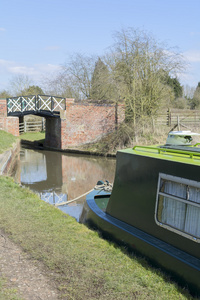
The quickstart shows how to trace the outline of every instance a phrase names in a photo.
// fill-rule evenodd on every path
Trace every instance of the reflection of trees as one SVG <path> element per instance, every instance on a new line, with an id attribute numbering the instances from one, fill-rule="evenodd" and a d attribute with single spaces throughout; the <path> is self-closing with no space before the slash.
<path id="1" fill-rule="evenodd" d="M 107 180 L 111 182 L 114 182 L 115 166 L 115 159 L 110 158 L 69 155 L 63 154 L 59 152 L 45 151 L 35 151 L 26 149 L 22 154 L 21 158 L 22 170 L 22 178 L 29 178 L 30 181 L 25 180 L 21 182 L 33 190 L 40 193 L 48 192 L 49 193 L 54 192 L 58 195 L 66 194 L 68 200 L 73 199 L 92 189 L 96 184 L 98 180 Z M 30 184 L 25 184 L 27 181 Z M 46 195 L 47 199 L 50 196 Z"/>
<path id="2" fill-rule="evenodd" d="M 67 183 L 68 193 L 68 199 L 74 198 L 84 193 L 93 188 L 96 184 L 98 180 L 107 180 L 113 183 L 115 171 L 115 160 L 106 158 L 94 158 L 84 156 L 80 157 L 74 156 L 65 156 L 63 155 L 62 159 L 63 179 L 63 183 Z"/>
<path id="3" fill-rule="evenodd" d="M 30 183 L 43 181 L 47 179 L 46 162 L 46 158 L 44 154 L 42 153 L 26 149 L 22 149 L 20 157 L 21 157 L 21 181 L 24 183 Z"/>
<path id="4" fill-rule="evenodd" d="M 62 185 L 62 173 L 61 158 L 61 154 L 56 152 L 46 151 L 35 151 L 27 149 L 22 150 L 21 163 L 21 182 L 27 185 L 33 190 L 40 192 L 44 190 L 61 189 Z"/>

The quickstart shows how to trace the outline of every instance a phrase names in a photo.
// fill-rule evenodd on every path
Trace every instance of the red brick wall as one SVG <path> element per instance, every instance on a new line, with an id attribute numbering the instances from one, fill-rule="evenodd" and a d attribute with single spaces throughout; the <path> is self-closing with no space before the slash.
<path id="1" fill-rule="evenodd" d="M 15 136 L 19 136 L 19 118 L 17 117 L 7 117 L 6 120 L 6 125 L 4 129 L 6 131 L 14 135 Z"/>
<path id="2" fill-rule="evenodd" d="M 94 104 L 84 104 L 74 103 L 73 99 L 66 99 L 66 110 L 65 115 L 61 116 L 61 148 L 63 149 L 78 146 L 86 143 L 93 142 L 97 140 L 104 135 L 114 130 L 116 125 L 115 112 L 115 105 L 103 104 L 104 105 Z M 124 111 L 123 106 L 118 106 L 118 124 L 124 119 Z"/>
<path id="3" fill-rule="evenodd" d="M 7 117 L 7 112 L 6 99 L 0 99 L 0 129 L 1 129 L 10 133 L 14 135 L 15 136 L 19 136 L 19 118 L 17 117 Z"/>
<path id="4" fill-rule="evenodd" d="M 3 117 L 7 117 L 7 112 L 6 99 L 0 99 L 0 116 Z"/>

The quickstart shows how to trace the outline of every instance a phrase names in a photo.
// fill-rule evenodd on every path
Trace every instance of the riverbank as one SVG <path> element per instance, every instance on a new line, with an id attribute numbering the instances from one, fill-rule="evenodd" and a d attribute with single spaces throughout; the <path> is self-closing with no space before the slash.
<path id="1" fill-rule="evenodd" d="M 92 147 L 89 145 L 84 146 L 71 149 L 70 148 L 66 149 L 60 149 L 49 147 L 45 147 L 45 133 L 37 132 L 30 132 L 32 133 L 27 133 L 20 135 L 21 145 L 27 148 L 43 150 L 49 151 L 47 150 L 54 151 L 68 153 L 84 155 L 102 156 L 111 157 L 116 157 L 116 150 L 112 153 L 105 153 L 105 151 L 99 150 L 95 147 L 95 143 Z"/>
<path id="2" fill-rule="evenodd" d="M 13 135 L 2 130 L 0 130 L 0 154 L 1 154 L 6 151 L 10 149 L 12 149 L 12 145 L 17 141 L 17 137 L 13 136 Z"/>
<path id="3" fill-rule="evenodd" d="M 0 221 L 1 237 L 8 239 L 20 248 L 23 254 L 27 256 L 28 260 L 45 273 L 48 278 L 50 285 L 54 286 L 60 299 L 162 299 L 193 299 L 186 290 L 179 287 L 165 274 L 159 270 L 150 266 L 145 259 L 126 252 L 126 249 L 119 247 L 108 241 L 103 240 L 99 235 L 82 224 L 77 223 L 73 218 L 65 214 L 58 209 L 44 202 L 36 195 L 29 190 L 21 187 L 10 178 L 0 176 Z M 14 277 L 12 284 L 14 285 L 18 279 Z M 6 252 L 12 251 L 11 247 L 7 247 Z M 1 299 L 19 299 L 10 297 Z M 2 268 L 0 265 L 0 270 L 2 274 Z M 9 258 L 7 263 L 10 264 Z"/>
<path id="4" fill-rule="evenodd" d="M 0 177 L 0 227 L 8 236 L 13 241 L 17 244 L 28 254 L 30 259 L 42 263 L 43 268 L 47 269 L 50 280 L 54 282 L 63 299 L 166 299 L 166 295 L 171 299 L 189 299 L 189 294 L 178 287 L 163 273 L 156 269 L 151 268 L 148 264 L 145 259 L 137 257 L 133 254 L 127 254 L 125 249 L 117 247 L 113 244 L 100 238 L 97 233 L 78 223 L 74 219 L 63 213 L 58 209 L 40 200 L 37 196 L 27 189 L 23 189 L 9 178 Z"/>
<path id="5" fill-rule="evenodd" d="M 2 174 L 10 176 L 12 173 L 16 165 L 16 162 L 19 161 L 19 154 L 20 144 L 20 140 L 12 135 L 0 130 L 0 175 L 2 175 Z"/>
<path id="6" fill-rule="evenodd" d="M 64 152 L 69 153 L 91 155 L 95 156 L 116 157 L 117 149 L 129 148 L 133 147 L 138 144 L 142 145 L 146 145 L 165 144 L 166 140 L 169 130 L 169 128 L 165 126 L 160 126 L 153 129 L 150 124 L 146 123 L 142 126 L 139 123 L 136 130 L 132 127 L 125 124 L 120 125 L 117 131 L 111 133 L 106 135 L 96 142 L 78 146 L 73 148 L 61 149 L 45 147 L 45 132 L 33 132 L 25 133 L 20 136 L 21 142 L 25 147 L 48 150 Z"/>

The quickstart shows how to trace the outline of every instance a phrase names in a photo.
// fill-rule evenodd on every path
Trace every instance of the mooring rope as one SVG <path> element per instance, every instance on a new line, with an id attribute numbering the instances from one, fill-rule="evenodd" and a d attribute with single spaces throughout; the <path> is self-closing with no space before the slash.
<path id="1" fill-rule="evenodd" d="M 85 196 L 94 190 L 105 190 L 107 192 L 111 192 L 112 190 L 113 184 L 112 184 L 107 181 L 104 183 L 95 185 L 95 187 L 87 192 L 71 200 L 64 202 L 55 204 L 56 207 L 68 204 L 73 202 L 79 199 L 84 196 Z"/>
<path id="2" fill-rule="evenodd" d="M 75 201 L 84 196 L 88 194 L 94 190 L 94 188 L 85 193 L 71 200 L 64 202 L 56 204 L 55 205 L 55 206 L 59 206 L 71 203 L 74 201 Z"/>

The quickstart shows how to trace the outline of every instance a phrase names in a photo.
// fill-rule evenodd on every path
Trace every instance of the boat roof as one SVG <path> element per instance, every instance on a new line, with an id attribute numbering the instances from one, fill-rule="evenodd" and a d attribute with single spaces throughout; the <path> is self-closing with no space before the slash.
<path id="1" fill-rule="evenodd" d="M 183 163 L 195 165 L 200 165 L 200 147 L 192 146 L 177 146 L 169 147 L 164 145 L 162 146 L 135 146 L 135 147 L 117 151 L 129 154 L 143 156 L 150 157 L 158 159 L 173 161 Z"/>
<path id="2" fill-rule="evenodd" d="M 191 144 L 192 136 L 199 136 L 200 134 L 194 132 L 183 130 L 185 131 L 170 131 L 165 145 L 147 146 L 140 146 L 136 145 L 135 147 L 128 149 L 118 151 L 120 152 L 124 152 L 136 155 L 151 157 L 158 159 L 174 161 L 179 162 L 196 165 L 200 165 L 200 143 L 197 143 L 194 145 Z"/>

